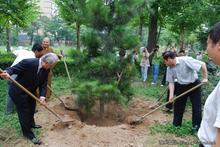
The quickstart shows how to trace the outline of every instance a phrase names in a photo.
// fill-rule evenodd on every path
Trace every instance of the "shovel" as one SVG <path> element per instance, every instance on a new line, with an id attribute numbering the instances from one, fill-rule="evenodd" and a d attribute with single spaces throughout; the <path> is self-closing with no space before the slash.
<path id="1" fill-rule="evenodd" d="M 21 89 L 34 99 L 43 106 L 55 116 L 63 123 L 73 122 L 75 120 L 68 118 L 64 118 L 64 119 L 59 116 L 56 112 L 43 103 L 34 95 L 19 83 L 10 76 L 9 79 L 10 81 Z M 0 73 L 4 72 L 0 67 Z"/>
<path id="2" fill-rule="evenodd" d="M 162 107 L 170 103 L 170 101 L 167 102 L 163 104 L 164 105 L 159 106 L 151 111 L 147 113 L 140 117 L 135 116 L 133 117 L 129 117 L 127 121 L 128 121 L 128 124 L 135 125 L 142 123 L 143 121 L 146 117 Z M 205 84 L 203 83 L 201 83 L 197 85 L 186 91 L 179 95 L 175 97 L 174 97 L 173 101 L 174 101 L 185 95 L 203 85 Z"/>
<path id="3" fill-rule="evenodd" d="M 160 96 L 153 104 L 149 106 L 150 109 L 154 109 L 155 108 L 159 105 L 160 101 L 163 97 L 169 88 L 168 85 L 166 88 Z"/>
<path id="4" fill-rule="evenodd" d="M 60 51 L 62 56 L 63 56 L 63 60 L 67 74 L 70 82 L 72 82 L 69 72 L 65 59 L 65 56 L 63 50 Z"/>
<path id="5" fill-rule="evenodd" d="M 71 108 L 67 105 L 66 104 L 59 96 L 57 96 L 49 85 L 47 85 L 47 87 L 52 93 L 62 104 L 65 108 L 65 109 L 73 111 L 79 111 L 79 110 L 75 108 Z"/>

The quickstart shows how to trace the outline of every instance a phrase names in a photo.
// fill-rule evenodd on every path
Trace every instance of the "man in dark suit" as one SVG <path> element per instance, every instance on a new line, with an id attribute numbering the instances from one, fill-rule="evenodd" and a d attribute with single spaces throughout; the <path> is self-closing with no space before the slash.
<path id="1" fill-rule="evenodd" d="M 0 73 L 0 76 L 5 79 L 9 79 L 10 75 L 14 74 L 18 75 L 16 79 L 15 80 L 32 93 L 35 94 L 36 89 L 39 88 L 40 101 L 45 104 L 45 100 L 47 85 L 47 79 L 50 69 L 54 67 L 58 60 L 58 58 L 56 54 L 52 53 L 48 53 L 41 57 L 42 58 L 25 59 L 13 66 L 6 69 L 4 72 Z M 32 131 L 32 128 L 40 128 L 41 126 L 35 124 L 34 117 L 34 113 L 36 105 L 36 101 L 21 89 L 15 85 L 12 85 L 9 90 L 9 94 L 11 97 L 16 106 L 19 120 L 21 128 L 22 128 L 23 135 L 32 141 L 32 143 L 37 144 L 41 144 L 41 141 L 37 139 Z"/>

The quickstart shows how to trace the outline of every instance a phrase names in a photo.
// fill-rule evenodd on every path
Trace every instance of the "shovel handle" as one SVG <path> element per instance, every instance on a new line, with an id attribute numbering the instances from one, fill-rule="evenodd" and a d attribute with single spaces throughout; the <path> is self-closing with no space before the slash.
<path id="1" fill-rule="evenodd" d="M 60 97 L 55 94 L 52 89 L 48 84 L 47 87 L 52 93 L 56 98 L 58 98 L 61 103 L 65 106 L 65 103 L 62 101 Z"/>
<path id="2" fill-rule="evenodd" d="M 71 78 L 70 77 L 69 71 L 66 63 L 65 58 L 63 58 L 64 63 L 67 74 L 70 82 L 72 82 Z"/>
<path id="3" fill-rule="evenodd" d="M 168 90 L 169 89 L 168 85 L 166 88 L 157 100 L 156 102 L 159 102 Z"/>
<path id="4" fill-rule="evenodd" d="M 203 85 L 205 84 L 203 83 L 201 83 L 197 85 L 188 90 L 177 96 L 172 100 L 174 101 L 185 95 L 194 90 L 202 86 Z M 162 105 L 161 105 L 158 107 L 147 113 L 140 118 L 142 120 L 147 116 L 159 109 L 164 106 L 170 103 L 169 101 L 167 102 Z"/>
<path id="5" fill-rule="evenodd" d="M 62 121 L 61 117 L 54 111 L 48 107 L 48 106 L 44 104 L 34 95 L 19 83 L 10 76 L 9 79 L 10 81 L 21 89 L 34 99 L 48 110 L 58 118 L 58 119 Z M 0 67 L 0 73 L 4 72 Z"/>

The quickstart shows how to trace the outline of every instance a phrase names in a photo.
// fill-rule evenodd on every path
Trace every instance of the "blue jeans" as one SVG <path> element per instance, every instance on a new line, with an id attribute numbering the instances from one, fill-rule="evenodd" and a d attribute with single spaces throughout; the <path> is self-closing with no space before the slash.
<path id="1" fill-rule="evenodd" d="M 13 102 L 11 97 L 9 95 L 9 88 L 11 84 L 14 84 L 9 81 L 8 82 L 8 87 L 7 94 L 6 107 L 6 114 L 9 114 L 13 112 L 14 108 L 14 102 Z M 11 78 L 14 79 L 18 76 L 16 75 L 12 75 Z"/>
<path id="2" fill-rule="evenodd" d="M 141 70 L 142 80 L 145 81 L 147 80 L 147 78 L 148 66 L 141 66 Z"/>
<path id="3" fill-rule="evenodd" d="M 153 75 L 153 83 L 157 83 L 159 72 L 159 65 L 157 65 L 153 64 L 153 73 L 152 71 Z"/>

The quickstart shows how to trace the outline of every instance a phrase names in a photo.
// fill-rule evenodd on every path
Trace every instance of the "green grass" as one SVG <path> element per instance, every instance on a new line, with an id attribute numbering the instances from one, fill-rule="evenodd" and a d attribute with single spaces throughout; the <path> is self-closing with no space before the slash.
<path id="1" fill-rule="evenodd" d="M 58 95 L 58 96 L 67 94 L 71 92 L 71 89 L 70 91 L 72 83 L 70 82 L 67 76 L 65 77 L 52 77 L 52 89 L 55 94 Z"/>
<path id="2" fill-rule="evenodd" d="M 15 131 L 17 135 L 20 135 L 21 134 L 20 127 L 17 116 L 17 114 L 15 113 L 11 115 L 5 115 L 6 101 L 7 86 L 7 82 L 2 80 L 0 80 L 0 108 L 0 129 L 3 129 L 12 128 L 12 130 L 17 130 Z"/>
<path id="3" fill-rule="evenodd" d="M 170 137 L 166 139 L 165 137 L 165 140 L 169 142 L 167 144 L 171 143 L 171 144 L 173 143 L 179 147 L 189 147 L 187 146 L 197 147 L 199 145 L 199 141 L 196 135 L 197 134 L 192 134 L 191 127 L 192 129 L 192 121 L 190 120 L 183 120 L 182 126 L 180 127 L 175 127 L 170 123 L 162 123 L 164 124 L 157 123 L 148 127 L 150 128 L 150 132 L 152 135 L 159 134 L 165 135 L 166 134 L 174 135 L 176 137 Z M 175 140 L 179 138 L 184 139 L 184 141 L 182 140 Z M 174 141 L 176 142 L 171 142 Z"/>
<path id="4" fill-rule="evenodd" d="M 146 83 L 142 82 L 140 78 L 136 79 L 135 80 L 132 84 L 132 88 L 134 93 L 134 96 L 137 96 L 143 98 L 145 100 L 155 100 L 159 98 L 164 92 L 166 88 L 166 86 L 162 86 L 161 88 L 160 83 L 161 79 L 158 80 L 158 84 L 154 85 L 151 85 L 151 80 L 152 82 L 151 76 L 150 76 Z M 163 98 L 165 101 L 166 95 L 166 94 L 164 94 Z"/>
<path id="5" fill-rule="evenodd" d="M 191 127 L 192 129 L 192 121 L 186 120 L 184 120 L 181 127 L 175 127 L 170 123 L 161 124 L 157 123 L 151 126 L 150 127 L 151 134 L 162 133 L 167 133 L 174 134 L 178 137 L 187 136 L 195 136 L 195 134 L 192 134 Z"/>

